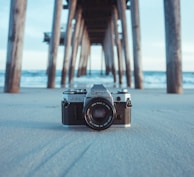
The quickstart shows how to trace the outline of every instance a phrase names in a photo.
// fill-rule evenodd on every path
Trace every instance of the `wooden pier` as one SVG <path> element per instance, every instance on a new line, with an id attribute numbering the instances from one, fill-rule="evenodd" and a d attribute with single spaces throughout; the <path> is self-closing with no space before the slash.
<path id="1" fill-rule="evenodd" d="M 134 47 L 134 58 L 136 66 L 134 71 L 135 75 L 135 88 L 143 89 L 143 74 L 141 64 L 141 52 L 140 29 L 139 15 L 133 15 L 135 13 L 139 13 L 138 1 L 131 1 L 130 6 L 128 0 L 98 0 L 93 1 L 87 0 L 72 0 L 68 2 L 68 6 L 64 6 L 68 11 L 68 20 L 66 30 L 66 35 L 61 37 L 58 41 L 64 41 L 65 48 L 61 79 L 61 85 L 65 86 L 67 82 L 66 79 L 69 78 L 68 81 L 71 84 L 73 81 L 75 69 L 75 65 L 77 58 L 77 49 L 79 45 L 81 48 L 81 54 L 79 60 L 78 76 L 82 75 L 87 66 L 86 65 L 82 67 L 82 65 L 86 64 L 89 56 L 91 45 L 98 45 L 102 46 L 104 54 L 106 73 L 112 72 L 114 82 L 117 83 L 116 76 L 118 70 L 119 80 L 119 84 L 123 83 L 122 75 L 125 71 L 127 86 L 131 87 L 132 79 L 131 73 L 130 56 L 128 40 L 126 10 L 131 10 L 132 18 L 133 34 L 134 32 L 133 38 L 136 42 L 134 45 L 138 44 L 138 48 Z M 48 88 L 54 88 L 54 85 L 53 85 L 55 77 L 51 76 L 48 76 Z M 57 23 L 55 16 L 54 15 L 53 22 L 53 26 L 58 27 L 58 34 L 60 30 L 60 27 L 54 24 Z M 121 23 L 121 32 L 118 31 L 118 19 Z M 49 62 L 49 69 L 53 70 L 54 67 L 52 62 Z M 54 34 L 49 41 L 50 46 L 53 46 L 52 40 L 53 42 Z M 54 14 L 61 11 L 61 7 L 57 7 L 60 9 L 55 9 Z M 116 57 L 118 58 L 118 68 L 116 68 L 115 61 Z M 117 57 L 114 53 L 114 45 L 117 49 Z M 75 26 L 73 30 L 72 23 L 73 20 L 75 20 Z M 56 56 L 51 54 L 50 52 L 49 56 Z M 56 43 L 55 48 L 59 47 Z M 56 33 L 53 30 L 52 34 Z M 53 58 L 54 61 L 57 60 Z M 122 52 L 124 55 L 123 57 Z"/>
<path id="2" fill-rule="evenodd" d="M 48 76 L 47 88 L 55 88 L 55 78 L 57 55 L 57 51 L 59 44 L 64 46 L 64 55 L 61 76 L 61 86 L 65 88 L 68 79 L 69 84 L 73 83 L 74 74 L 76 69 L 78 70 L 77 77 L 86 74 L 86 70 L 90 54 L 91 46 L 96 45 L 101 45 L 104 55 L 106 73 L 111 72 L 116 83 L 117 73 L 119 76 L 119 84 L 123 83 L 122 75 L 125 73 L 127 86 L 131 88 L 132 80 L 132 75 L 130 59 L 129 40 L 127 30 L 127 24 L 126 11 L 130 9 L 131 15 L 131 22 L 133 46 L 133 65 L 134 87 L 137 89 L 143 89 L 143 74 L 141 48 L 141 34 L 139 12 L 139 0 L 67 0 L 65 5 L 63 4 L 63 0 L 56 0 L 54 4 L 53 21 L 51 35 L 45 34 L 45 41 L 49 43 L 48 66 L 47 70 Z M 166 37 L 166 52 L 167 74 L 167 93 L 182 93 L 181 45 L 180 22 L 180 0 L 164 0 L 164 4 Z M 7 57 L 5 84 L 5 92 L 18 93 L 20 86 L 20 78 L 22 59 L 22 50 L 25 22 L 26 4 L 26 0 L 11 0 L 10 18 Z M 61 33 L 60 28 L 61 14 L 62 10 L 68 10 L 67 23 L 66 31 Z M 78 68 L 75 68 L 75 63 L 79 57 L 79 64 Z M 77 56 L 79 46 L 81 48 L 80 57 Z M 121 31 L 118 31 L 118 20 L 121 25 Z M 118 66 L 115 65 L 116 57 L 118 61 Z M 114 50 L 115 46 L 116 48 L 116 56 Z"/>

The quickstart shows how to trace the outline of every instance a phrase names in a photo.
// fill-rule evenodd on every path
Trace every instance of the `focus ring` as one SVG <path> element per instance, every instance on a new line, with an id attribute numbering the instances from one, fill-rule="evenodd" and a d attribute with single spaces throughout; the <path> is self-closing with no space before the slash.
<path id="1" fill-rule="evenodd" d="M 94 98 L 89 101 L 85 106 L 83 110 L 84 118 L 86 122 L 87 125 L 91 128 L 97 130 L 103 130 L 111 126 L 114 120 L 116 113 L 114 105 L 109 101 L 107 99 L 98 97 L 99 98 Z"/>

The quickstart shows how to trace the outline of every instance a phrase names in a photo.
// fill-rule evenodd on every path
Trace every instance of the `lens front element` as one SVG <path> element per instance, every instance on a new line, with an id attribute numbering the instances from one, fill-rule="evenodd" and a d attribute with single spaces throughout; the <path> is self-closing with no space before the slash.
<path id="1" fill-rule="evenodd" d="M 87 125 L 93 129 L 98 130 L 102 130 L 107 128 L 111 126 L 113 122 L 115 114 L 115 109 L 113 105 L 107 100 L 103 98 L 95 98 L 91 100 L 86 105 L 84 108 L 84 117 L 87 124 Z"/>

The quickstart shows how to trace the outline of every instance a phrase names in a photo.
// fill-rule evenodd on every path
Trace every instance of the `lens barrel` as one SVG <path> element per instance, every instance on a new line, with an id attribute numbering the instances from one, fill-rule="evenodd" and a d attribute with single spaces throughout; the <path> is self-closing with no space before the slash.
<path id="1" fill-rule="evenodd" d="M 99 98 L 94 98 L 89 101 L 84 107 L 83 110 L 84 117 L 87 125 L 91 128 L 97 130 L 103 130 L 111 126 L 115 117 L 116 113 L 115 109 L 112 103 L 106 99 L 105 98 L 101 98 L 97 97 Z"/>

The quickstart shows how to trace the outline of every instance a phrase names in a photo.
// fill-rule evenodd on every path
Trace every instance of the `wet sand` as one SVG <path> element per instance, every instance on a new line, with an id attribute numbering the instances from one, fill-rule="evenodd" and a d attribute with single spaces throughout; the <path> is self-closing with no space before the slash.
<path id="1" fill-rule="evenodd" d="M 67 176 L 74 177 L 78 176 L 91 177 L 108 176 L 112 177 L 125 176 L 169 177 L 191 177 L 194 173 L 194 90 L 184 90 L 184 94 L 180 95 L 172 94 L 166 94 L 165 90 L 161 89 L 129 90 L 132 98 L 132 122 L 130 128 L 110 128 L 104 131 L 97 132 L 86 127 L 78 128 L 63 128 L 61 122 L 61 97 L 63 89 L 32 89 L 22 88 L 20 94 L 5 94 L 1 87 L 0 94 L 0 128 L 1 132 L 0 137 L 0 169 L 1 175 L 8 177 L 19 176 Z"/>

